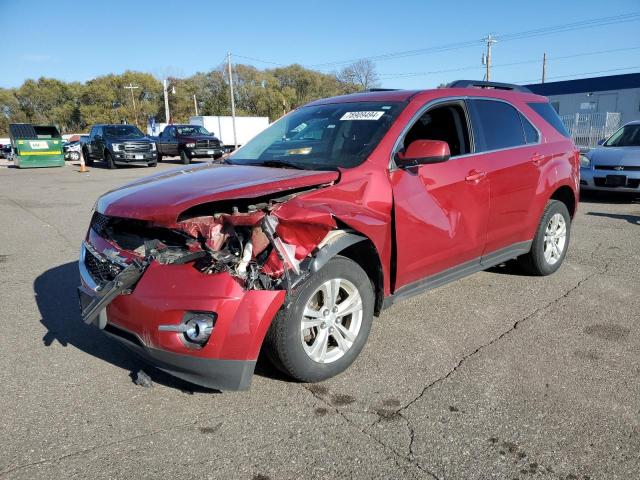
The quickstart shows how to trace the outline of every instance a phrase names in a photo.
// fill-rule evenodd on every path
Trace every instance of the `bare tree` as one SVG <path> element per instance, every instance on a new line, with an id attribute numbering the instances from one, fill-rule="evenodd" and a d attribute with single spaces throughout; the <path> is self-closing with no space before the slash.
<path id="1" fill-rule="evenodd" d="M 376 66 L 371 60 L 365 59 L 361 59 L 343 68 L 337 75 L 338 80 L 344 83 L 348 83 L 358 85 L 364 90 L 365 90 L 379 86 L 379 79 L 376 70 Z"/>

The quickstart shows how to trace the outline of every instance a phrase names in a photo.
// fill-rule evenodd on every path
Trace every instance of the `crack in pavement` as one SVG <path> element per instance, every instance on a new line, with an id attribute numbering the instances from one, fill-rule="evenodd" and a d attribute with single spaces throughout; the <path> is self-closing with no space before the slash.
<path id="1" fill-rule="evenodd" d="M 392 452 L 394 463 L 400 468 L 407 471 L 406 466 L 400 464 L 399 459 L 403 460 L 422 472 L 427 474 L 437 480 L 442 480 L 435 473 L 399 452 L 393 447 L 387 444 L 350 419 L 338 408 L 329 402 L 306 385 L 302 385 L 304 389 L 308 391 L 315 398 L 320 401 L 343 418 L 348 424 L 356 428 L 360 432 L 375 442 L 386 450 Z M 401 416 L 408 421 L 405 417 L 400 414 L 398 415 Z"/>
<path id="2" fill-rule="evenodd" d="M 96 450 L 102 448 L 120 444 L 136 440 L 142 438 L 153 436 L 157 434 L 197 424 L 197 422 L 193 422 L 183 423 L 166 428 L 157 430 L 143 434 L 119 439 L 72 452 L 58 457 L 45 459 L 20 465 L 14 467 L 0 472 L 0 477 L 2 477 L 23 469 L 47 463 L 56 463 L 71 457 L 82 455 Z"/>
<path id="3" fill-rule="evenodd" d="M 424 396 L 431 388 L 449 378 L 457 371 L 471 358 L 483 350 L 493 345 L 512 333 L 523 323 L 567 297 L 582 286 L 586 282 L 596 276 L 602 275 L 606 275 L 609 269 L 610 263 L 606 263 L 602 270 L 597 270 L 579 280 L 575 285 L 570 288 L 561 295 L 555 298 L 544 305 L 537 308 L 532 312 L 517 321 L 507 330 L 488 342 L 479 346 L 471 352 L 465 355 L 444 375 L 431 382 L 423 388 L 420 394 L 403 406 L 394 411 L 392 415 L 397 415 L 405 420 L 409 434 L 410 439 L 407 454 L 405 458 L 413 464 L 419 467 L 419 463 L 415 458 L 414 450 L 415 436 L 415 430 L 411 425 L 410 421 L 403 412 L 404 412 Z M 371 426 L 372 427 L 380 423 L 384 418 L 380 416 Z M 380 443 L 384 445 L 384 443 L 376 439 Z M 397 451 L 389 446 L 395 452 Z M 435 477 L 430 471 L 429 473 Z"/>

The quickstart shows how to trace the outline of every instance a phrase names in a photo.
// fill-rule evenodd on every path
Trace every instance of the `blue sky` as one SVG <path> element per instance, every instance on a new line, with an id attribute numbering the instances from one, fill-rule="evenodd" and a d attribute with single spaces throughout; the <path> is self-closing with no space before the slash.
<path id="1" fill-rule="evenodd" d="M 0 87 L 16 87 L 28 78 L 46 77 L 83 81 L 108 73 L 120 73 L 128 69 L 150 72 L 158 76 L 171 75 L 184 76 L 218 66 L 227 52 L 282 64 L 299 63 L 306 66 L 477 40 L 492 32 L 497 36 L 614 15 L 640 12 L 638 0 L 516 2 L 512 1 L 361 1 L 248 1 L 220 2 L 197 0 L 187 1 L 60 1 L 0 0 L 1 35 L 0 54 Z M 640 71 L 640 17 L 634 21 L 497 43 L 493 49 L 493 80 L 511 82 L 536 81 L 540 76 L 542 53 L 548 53 L 548 80 L 636 72 Z M 384 87 L 427 88 L 459 78 L 481 78 L 484 72 L 480 61 L 484 47 L 480 41 L 464 48 L 375 61 Z M 266 68 L 271 64 L 236 57 L 235 61 Z M 341 65 L 332 64 L 320 67 L 327 71 L 339 69 Z M 558 58 L 590 52 L 606 52 L 567 58 Z M 397 76 L 415 72 L 422 75 Z M 453 72 L 442 71 L 471 67 Z"/>

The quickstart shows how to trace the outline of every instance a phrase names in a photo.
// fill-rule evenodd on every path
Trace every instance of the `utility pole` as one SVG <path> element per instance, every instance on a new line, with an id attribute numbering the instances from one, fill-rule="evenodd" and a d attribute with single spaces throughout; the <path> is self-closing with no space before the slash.
<path id="1" fill-rule="evenodd" d="M 193 95 L 193 96 L 195 112 L 195 116 L 198 116 L 198 107 L 197 103 L 196 94 Z"/>
<path id="2" fill-rule="evenodd" d="M 165 121 L 168 125 L 170 122 L 170 115 L 168 97 L 168 83 L 166 77 L 163 81 L 164 104 L 165 108 Z"/>
<path id="3" fill-rule="evenodd" d="M 491 75 L 492 47 L 493 44 L 497 43 L 497 39 L 493 38 L 492 34 L 488 34 L 488 36 L 484 40 L 487 45 L 487 49 L 485 61 L 486 61 L 486 81 L 490 81 L 491 77 L 489 76 Z"/>
<path id="4" fill-rule="evenodd" d="M 135 121 L 135 125 L 139 127 L 138 122 L 137 112 L 134 94 L 132 90 L 140 88 L 138 87 L 140 86 L 135 86 L 130 82 L 129 86 L 125 86 L 124 88 L 130 90 L 133 105 Z"/>
<path id="5" fill-rule="evenodd" d="M 235 105 L 233 85 L 231 55 L 230 51 L 227 55 L 229 80 L 230 90 L 231 103 L 232 119 L 234 142 L 235 149 L 239 148 L 238 147 L 236 132 L 235 111 Z"/>
<path id="6" fill-rule="evenodd" d="M 547 56 L 545 51 L 543 55 L 542 72 L 542 79 L 541 83 L 545 83 L 546 79 L 546 74 Z"/>

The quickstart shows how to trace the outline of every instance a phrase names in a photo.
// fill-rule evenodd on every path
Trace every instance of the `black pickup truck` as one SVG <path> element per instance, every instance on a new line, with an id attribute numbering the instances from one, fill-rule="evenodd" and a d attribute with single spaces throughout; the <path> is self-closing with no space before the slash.
<path id="1" fill-rule="evenodd" d="M 155 140 L 146 136 L 134 125 L 122 124 L 100 124 L 93 126 L 87 139 L 83 142 L 82 151 L 86 164 L 90 166 L 97 160 L 104 161 L 110 170 L 122 164 L 145 164 L 151 167 L 155 167 L 158 161 L 158 157 Z"/>
<path id="2" fill-rule="evenodd" d="M 163 156 L 180 156 L 181 161 L 185 164 L 189 164 L 192 158 L 219 158 L 225 153 L 218 138 L 207 131 L 204 127 L 197 125 L 167 125 L 157 139 L 158 153 L 158 159 L 160 162 Z"/>

